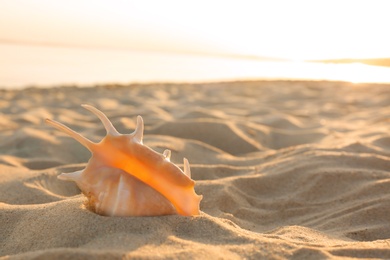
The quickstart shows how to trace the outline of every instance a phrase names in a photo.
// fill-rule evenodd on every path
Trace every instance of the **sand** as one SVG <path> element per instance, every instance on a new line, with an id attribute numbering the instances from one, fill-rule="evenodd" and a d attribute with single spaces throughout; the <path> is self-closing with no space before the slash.
<path id="1" fill-rule="evenodd" d="M 390 85 L 364 85 L 336 82 L 261 81 L 205 84 L 161 84 L 118 86 L 99 86 L 88 88 L 66 87 L 48 89 L 0 90 L 0 256 L 4 259 L 104 259 L 315 259 L 390 258 Z M 79 105 L 84 103 L 91 104 L 105 112 L 120 132 L 127 133 L 134 131 L 136 115 L 142 115 L 145 122 L 145 144 L 160 152 L 166 149 L 172 149 L 172 161 L 181 166 L 183 156 L 189 159 L 197 193 L 203 195 L 200 216 L 190 217 L 177 216 L 143 217 L 106 217 L 95 214 L 83 206 L 85 199 L 74 183 L 57 180 L 56 175 L 83 168 L 90 156 L 89 152 L 74 140 L 44 123 L 45 118 L 55 119 L 66 124 L 94 141 L 100 140 L 105 132 L 99 120 Z"/>

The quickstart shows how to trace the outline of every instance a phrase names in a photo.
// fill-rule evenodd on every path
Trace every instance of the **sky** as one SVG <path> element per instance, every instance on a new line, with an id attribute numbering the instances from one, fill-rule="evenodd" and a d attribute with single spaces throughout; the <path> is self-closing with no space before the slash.
<path id="1" fill-rule="evenodd" d="M 388 32 L 390 17 L 388 13 L 389 2 L 385 0 L 294 0 L 274 0 L 270 1 L 256 0 L 185 0 L 65 0 L 0 0 L 0 42 L 38 43 L 83 46 L 119 48 L 126 48 L 138 50 L 166 51 L 242 55 L 284 58 L 296 60 L 349 58 L 373 58 L 390 57 L 390 38 Z"/>

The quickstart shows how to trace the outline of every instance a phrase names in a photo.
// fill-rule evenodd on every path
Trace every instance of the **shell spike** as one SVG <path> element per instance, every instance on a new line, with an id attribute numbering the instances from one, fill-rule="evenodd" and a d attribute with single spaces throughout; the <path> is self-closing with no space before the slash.
<path id="1" fill-rule="evenodd" d="M 67 134 L 76 140 L 92 152 L 93 148 L 96 145 L 93 142 L 81 135 L 68 127 L 56 121 L 50 119 L 46 119 L 45 122 L 50 125 Z"/>
<path id="2" fill-rule="evenodd" d="M 107 134 L 114 136 L 119 136 L 120 134 L 115 128 L 105 114 L 96 108 L 89 105 L 83 104 L 82 107 L 88 110 L 94 114 L 100 119 L 104 126 L 107 132 Z"/>
<path id="3" fill-rule="evenodd" d="M 135 130 L 132 135 L 137 142 L 142 143 L 143 139 L 144 124 L 143 120 L 141 116 L 137 116 L 137 125 Z"/>
<path id="4" fill-rule="evenodd" d="M 191 174 L 189 162 L 186 158 L 183 159 L 184 165 L 184 174 L 190 178 L 191 178 Z"/>
<path id="5" fill-rule="evenodd" d="M 76 181 L 80 180 L 82 172 L 83 172 L 83 170 L 79 170 L 79 171 L 68 173 L 63 173 L 59 175 L 58 176 L 59 179 L 69 181 L 73 181 L 78 182 Z"/>
<path id="6" fill-rule="evenodd" d="M 164 150 L 163 154 L 164 158 L 168 161 L 170 161 L 171 153 L 172 152 L 168 149 L 167 149 L 165 150 Z"/>

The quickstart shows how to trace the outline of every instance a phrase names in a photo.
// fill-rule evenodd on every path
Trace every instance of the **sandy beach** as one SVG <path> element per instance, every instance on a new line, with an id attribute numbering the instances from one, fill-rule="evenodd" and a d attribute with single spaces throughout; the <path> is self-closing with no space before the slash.
<path id="1" fill-rule="evenodd" d="M 110 85 L 86 88 L 64 87 L 46 89 L 0 90 L 0 259 L 347 259 L 390 259 L 390 85 L 303 81 L 255 81 L 245 82 L 190 84 L 150 84 L 122 86 Z M 57 179 L 58 174 L 84 168 L 90 156 L 89 151 L 71 138 L 44 123 L 45 117 L 59 121 L 94 141 L 100 141 L 106 132 L 98 119 L 79 105 L 91 104 L 106 113 L 121 134 L 134 131 L 137 115 L 142 115 L 145 123 L 144 143 L 160 153 L 169 148 L 172 152 L 171 161 L 182 167 L 183 156 L 189 160 L 197 194 L 204 195 L 200 207 L 202 215 L 190 217 L 176 215 L 152 217 L 107 217 L 98 215 L 84 207 L 85 198 L 75 184 Z"/>

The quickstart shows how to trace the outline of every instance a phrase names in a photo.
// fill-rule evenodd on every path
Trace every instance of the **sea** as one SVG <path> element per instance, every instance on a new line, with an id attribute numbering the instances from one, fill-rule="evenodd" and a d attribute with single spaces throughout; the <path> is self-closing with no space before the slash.
<path id="1" fill-rule="evenodd" d="M 0 89 L 32 87 L 81 86 L 90 86 L 106 84 L 121 84 L 167 82 L 181 83 L 250 80 L 326 80 L 347 81 L 357 83 L 390 83 L 390 67 L 371 66 L 359 63 L 339 64 L 297 61 L 279 61 L 249 57 L 207 55 L 184 53 L 175 53 L 151 51 L 141 51 L 121 49 L 90 48 L 55 46 L 16 44 L 0 44 Z"/>

